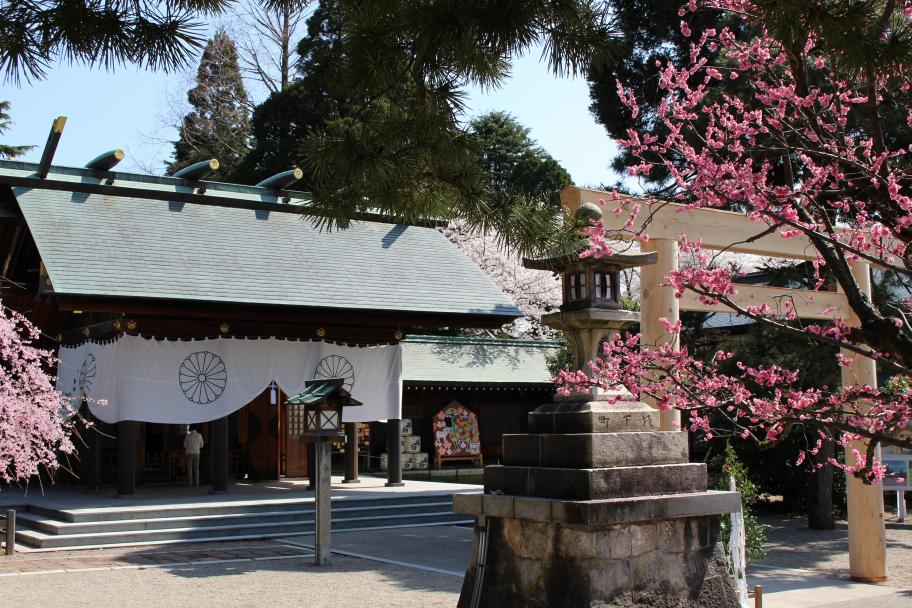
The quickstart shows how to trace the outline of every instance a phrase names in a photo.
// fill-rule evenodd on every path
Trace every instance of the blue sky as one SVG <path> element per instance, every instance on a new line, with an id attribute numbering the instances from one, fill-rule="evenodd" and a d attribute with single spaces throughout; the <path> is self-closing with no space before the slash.
<path id="1" fill-rule="evenodd" d="M 186 89 L 188 75 L 155 73 L 122 66 L 114 72 L 62 64 L 50 71 L 46 80 L 17 87 L 4 85 L 0 98 L 11 101 L 12 128 L 1 138 L 8 144 L 38 144 L 37 148 L 21 159 L 37 162 L 54 116 L 65 115 L 68 121 L 54 161 L 58 164 L 81 166 L 99 153 L 118 147 L 126 150 L 127 158 L 120 166 L 127 170 L 160 173 L 173 148 L 167 142 L 176 139 L 176 131 L 168 126 L 169 101 L 180 97 Z M 588 89 L 584 80 L 555 78 L 539 61 L 538 54 L 521 57 L 515 64 L 513 76 L 501 89 L 490 91 L 471 90 L 468 102 L 470 116 L 493 110 L 507 110 L 532 131 L 531 135 L 570 172 L 576 184 L 593 186 L 616 181 L 608 165 L 617 148 L 588 112 Z"/>

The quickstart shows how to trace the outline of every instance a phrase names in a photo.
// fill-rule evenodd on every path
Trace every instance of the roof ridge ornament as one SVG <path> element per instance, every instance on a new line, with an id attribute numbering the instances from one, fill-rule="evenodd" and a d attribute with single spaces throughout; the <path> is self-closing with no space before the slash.
<path id="1" fill-rule="evenodd" d="M 303 178 L 303 171 L 297 167 L 293 167 L 292 169 L 273 175 L 257 183 L 256 187 L 266 188 L 276 190 L 281 190 L 290 186 Z"/>
<path id="2" fill-rule="evenodd" d="M 212 158 L 207 160 L 201 161 L 187 166 L 174 173 L 172 177 L 198 181 L 201 181 L 219 169 L 220 164 L 217 159 Z"/>
<path id="3" fill-rule="evenodd" d="M 86 163 L 85 168 L 86 168 L 98 171 L 109 171 L 126 157 L 123 149 L 114 149 L 101 154 Z"/>
<path id="4" fill-rule="evenodd" d="M 37 174 L 41 179 L 45 179 L 49 172 L 51 165 L 54 156 L 67 120 L 67 116 L 59 116 L 53 121 L 52 126 L 39 163 Z"/>

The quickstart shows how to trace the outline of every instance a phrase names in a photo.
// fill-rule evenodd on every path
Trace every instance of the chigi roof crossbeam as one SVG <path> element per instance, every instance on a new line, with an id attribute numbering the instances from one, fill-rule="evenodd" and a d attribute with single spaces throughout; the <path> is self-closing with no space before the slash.
<path id="1" fill-rule="evenodd" d="M 155 176 L 113 171 L 109 170 L 124 157 L 122 150 L 112 150 L 96 157 L 83 168 L 49 165 L 45 168 L 40 164 L 16 161 L 0 161 L 0 168 L 4 183 L 11 186 L 126 197 L 247 209 L 276 211 L 302 214 L 313 213 L 308 204 L 312 198 L 309 192 L 284 190 L 279 193 L 276 189 L 217 182 L 205 182 L 206 191 L 200 190 L 202 169 L 186 176 Z M 204 168 L 211 172 L 212 161 L 203 161 Z M 44 158 L 52 158 L 53 152 L 46 149 Z"/>
<path id="2" fill-rule="evenodd" d="M 58 145 L 67 120 L 66 116 L 58 116 L 52 123 L 51 129 L 40 160 L 36 173 L 39 178 L 46 178 L 49 172 Z"/>
<path id="3" fill-rule="evenodd" d="M 94 194 L 152 200 L 161 200 L 176 204 L 186 203 L 262 211 L 291 213 L 301 215 L 322 216 L 327 214 L 311 203 L 313 198 L 310 192 L 288 189 L 303 178 L 303 171 L 296 167 L 271 176 L 252 186 L 203 180 L 219 168 L 219 161 L 215 159 L 204 160 L 184 168 L 171 176 L 157 176 L 111 171 L 125 157 L 124 150 L 117 149 L 102 153 L 88 162 L 84 168 L 65 167 L 51 164 L 68 118 L 59 115 L 54 121 L 39 164 L 14 161 L 0 161 L 0 176 L 3 184 L 16 188 L 37 188 L 90 195 Z M 403 218 L 390 216 L 367 209 L 355 214 L 354 220 L 433 227 L 439 227 L 447 223 L 437 218 L 405 222 Z"/>
<path id="4" fill-rule="evenodd" d="M 120 162 L 122 161 L 125 156 L 125 152 L 120 149 L 115 149 L 103 153 L 94 158 L 85 165 L 86 168 L 98 171 L 109 171 Z"/>

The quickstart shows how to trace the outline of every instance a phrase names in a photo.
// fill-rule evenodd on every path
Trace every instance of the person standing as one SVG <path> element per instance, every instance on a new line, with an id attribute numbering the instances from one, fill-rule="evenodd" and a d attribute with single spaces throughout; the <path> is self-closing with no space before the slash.
<path id="1" fill-rule="evenodd" d="M 204 445 L 204 441 L 201 434 L 194 428 L 190 428 L 184 440 L 184 447 L 187 459 L 188 480 L 188 484 L 195 487 L 199 486 L 199 474 L 200 450 Z"/>

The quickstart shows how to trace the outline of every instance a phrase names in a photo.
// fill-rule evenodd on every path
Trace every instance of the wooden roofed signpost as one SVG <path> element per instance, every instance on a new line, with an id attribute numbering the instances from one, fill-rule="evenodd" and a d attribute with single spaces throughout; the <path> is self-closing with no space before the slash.
<path id="1" fill-rule="evenodd" d="M 640 280 L 642 345 L 648 349 L 672 341 L 677 346 L 678 335 L 668 332 L 659 319 L 665 317 L 671 324 L 680 321 L 680 311 L 736 313 L 736 309 L 724 303 L 707 303 L 690 290 L 677 299 L 673 287 L 662 284 L 668 275 L 678 269 L 679 240 L 684 234 L 690 242 L 701 241 L 703 249 L 798 260 L 814 260 L 818 252 L 807 238 L 801 235 L 786 239 L 742 214 L 717 209 L 691 208 L 675 203 L 657 202 L 650 207 L 646 200 L 630 226 L 631 215 L 613 213 L 613 205 L 604 205 L 613 198 L 609 192 L 571 186 L 561 192 L 561 202 L 572 214 L 586 202 L 602 206 L 605 232 L 618 239 L 632 240 L 648 233 L 649 239 L 641 244 L 642 250 L 656 252 L 656 264 L 643 267 Z M 886 579 L 886 555 L 883 496 L 881 489 L 848 475 L 848 505 L 850 572 L 852 579 L 869 582 L 881 581 Z M 745 311 L 752 307 L 768 304 L 775 309 L 786 301 L 793 307 L 798 318 L 831 320 L 842 318 L 851 326 L 858 326 L 859 322 L 843 293 L 738 284 L 736 294 L 729 296 L 732 304 Z M 841 368 L 843 385 L 877 385 L 876 364 L 873 359 L 853 353 L 851 362 Z M 863 259 L 851 263 L 852 274 L 862 295 L 871 300 L 870 264 Z M 672 409 L 662 412 L 661 429 L 670 430 L 680 427 L 680 412 Z M 849 446 L 865 453 L 868 441 L 858 441 Z"/>
<path id="2" fill-rule="evenodd" d="M 289 399 L 285 404 L 304 407 L 304 428 L 300 440 L 314 443 L 316 481 L 315 486 L 315 565 L 324 565 L 328 563 L 331 551 L 331 443 L 344 439 L 343 424 L 343 407 L 359 406 L 363 404 L 353 398 L 345 388 L 343 377 L 307 381 L 305 390 Z"/>

